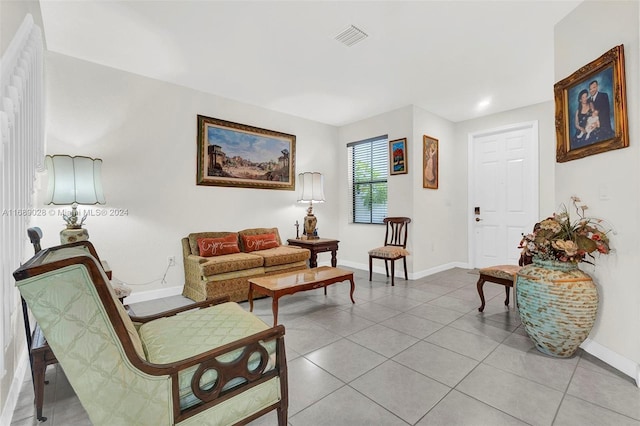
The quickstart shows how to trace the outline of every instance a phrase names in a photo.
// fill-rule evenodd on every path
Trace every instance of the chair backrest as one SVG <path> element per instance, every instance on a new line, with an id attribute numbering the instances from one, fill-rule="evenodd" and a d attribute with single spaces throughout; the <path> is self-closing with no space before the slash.
<path id="1" fill-rule="evenodd" d="M 408 234 L 408 225 L 411 221 L 411 219 L 407 217 L 388 217 L 383 220 L 386 226 L 385 241 L 385 246 L 398 246 L 406 249 Z"/>
<path id="2" fill-rule="evenodd" d="M 68 379 L 89 415 L 93 424 L 171 424 L 171 382 L 168 375 L 152 377 L 139 370 L 146 362 L 143 349 L 136 331 L 124 309 L 115 297 L 91 243 L 85 241 L 44 249 L 14 272 L 16 284 L 43 332 L 58 361 L 63 368 Z"/>

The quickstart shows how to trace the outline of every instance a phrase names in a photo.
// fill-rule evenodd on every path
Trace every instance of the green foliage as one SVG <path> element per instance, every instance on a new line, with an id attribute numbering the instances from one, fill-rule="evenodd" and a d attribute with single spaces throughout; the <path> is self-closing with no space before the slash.
<path id="1" fill-rule="evenodd" d="M 362 198 L 364 206 L 371 210 L 373 204 L 386 204 L 388 195 L 386 182 L 378 171 L 374 169 L 366 162 L 358 161 L 355 166 L 354 175 L 354 188 L 358 197 Z M 375 182 L 379 180 L 379 184 Z"/>

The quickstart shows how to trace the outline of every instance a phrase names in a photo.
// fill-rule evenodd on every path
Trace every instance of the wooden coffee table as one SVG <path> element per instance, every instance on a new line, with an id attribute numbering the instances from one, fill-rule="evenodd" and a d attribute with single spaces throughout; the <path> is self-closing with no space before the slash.
<path id="1" fill-rule="evenodd" d="M 280 297 L 302 291 L 310 290 L 324 287 L 324 294 L 327 294 L 326 286 L 343 281 L 349 280 L 351 285 L 350 296 L 352 303 L 355 303 L 353 296 L 355 285 L 353 276 L 353 272 L 333 267 L 323 266 L 320 267 L 285 273 L 264 277 L 250 278 L 248 297 L 251 313 L 253 310 L 253 296 L 254 292 L 272 297 L 272 308 L 274 319 L 274 326 L 277 325 L 278 307 L 278 301 Z"/>

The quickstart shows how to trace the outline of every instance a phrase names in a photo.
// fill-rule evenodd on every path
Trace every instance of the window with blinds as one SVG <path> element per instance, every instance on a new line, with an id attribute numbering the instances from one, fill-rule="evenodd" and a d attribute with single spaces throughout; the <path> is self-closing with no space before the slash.
<path id="1" fill-rule="evenodd" d="M 384 219 L 387 215 L 387 189 L 388 163 L 388 139 L 387 135 L 347 144 L 348 151 L 349 177 L 351 201 L 352 208 L 351 217 L 353 223 L 382 224 Z"/>

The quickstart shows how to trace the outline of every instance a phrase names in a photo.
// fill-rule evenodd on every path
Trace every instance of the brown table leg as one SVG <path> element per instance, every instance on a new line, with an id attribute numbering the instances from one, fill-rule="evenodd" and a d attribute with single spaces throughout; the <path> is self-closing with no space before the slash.
<path id="1" fill-rule="evenodd" d="M 355 304 L 355 302 L 353 296 L 355 288 L 355 285 L 354 280 L 352 275 L 349 279 L 351 287 L 350 292 L 350 297 L 353 304 Z"/>
<path id="2" fill-rule="evenodd" d="M 248 299 L 250 307 L 250 312 L 254 311 L 253 310 L 253 295 L 254 287 L 253 283 L 250 282 L 249 284 Z"/>
<path id="3" fill-rule="evenodd" d="M 310 268 L 314 268 L 317 267 L 317 253 L 312 250 L 311 253 L 309 261 L 309 266 Z"/>
<path id="4" fill-rule="evenodd" d="M 337 265 L 337 250 L 332 250 L 331 253 L 331 266 L 335 268 Z"/>
<path id="5" fill-rule="evenodd" d="M 274 294 L 272 298 L 272 309 L 274 320 L 273 326 L 275 327 L 277 325 L 278 311 L 278 302 L 279 296 L 275 294 Z"/>

